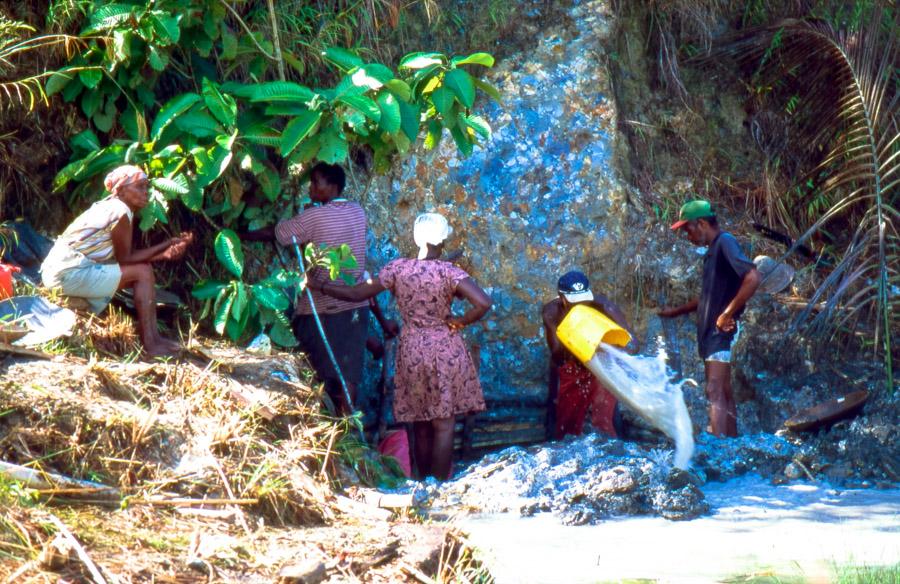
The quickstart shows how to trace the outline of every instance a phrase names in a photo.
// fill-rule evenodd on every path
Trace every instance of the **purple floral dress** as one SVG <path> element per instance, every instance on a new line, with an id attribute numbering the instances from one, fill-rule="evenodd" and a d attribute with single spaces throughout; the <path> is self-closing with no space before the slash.
<path id="1" fill-rule="evenodd" d="M 451 314 L 451 304 L 458 283 L 470 276 L 465 271 L 448 262 L 435 260 L 397 259 L 387 264 L 379 274 L 379 281 L 395 296 L 403 322 L 396 358 L 394 415 L 398 422 L 426 421 L 484 410 L 485 406 L 482 389 L 473 362 L 460 333 L 451 331 L 446 322 Z"/>

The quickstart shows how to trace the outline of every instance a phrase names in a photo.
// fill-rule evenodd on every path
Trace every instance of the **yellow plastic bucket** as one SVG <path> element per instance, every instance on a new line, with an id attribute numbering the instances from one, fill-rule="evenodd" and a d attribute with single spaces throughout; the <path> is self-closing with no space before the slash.
<path id="1" fill-rule="evenodd" d="M 582 362 L 587 362 L 592 358 L 601 342 L 622 347 L 626 346 L 631 339 L 630 334 L 612 320 L 594 308 L 579 303 L 572 308 L 557 328 L 557 335 L 562 344 Z"/>

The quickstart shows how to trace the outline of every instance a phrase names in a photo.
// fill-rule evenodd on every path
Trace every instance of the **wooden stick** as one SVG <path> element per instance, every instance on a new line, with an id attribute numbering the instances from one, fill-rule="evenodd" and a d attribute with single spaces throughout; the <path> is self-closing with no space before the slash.
<path id="1" fill-rule="evenodd" d="M 259 499 L 245 499 L 229 498 L 207 499 L 177 498 L 179 499 L 129 499 L 128 504 L 138 504 L 158 506 L 183 506 L 206 505 L 254 505 L 259 503 Z"/>
<path id="2" fill-rule="evenodd" d="M 94 489 L 98 492 L 107 491 L 111 495 L 117 496 L 121 494 L 118 489 L 93 482 L 76 479 L 53 473 L 45 472 L 22 466 L 0 461 L 0 475 L 25 483 L 27 487 L 39 489 L 71 488 L 80 489 Z"/>
<path id="3" fill-rule="evenodd" d="M 74 536 L 64 523 L 51 513 L 49 513 L 49 519 L 64 537 L 68 540 L 75 550 L 78 557 L 87 569 L 93 579 L 95 584 L 107 584 L 106 580 L 102 575 L 98 567 L 91 559 L 81 544 L 76 540 Z"/>
<path id="4" fill-rule="evenodd" d="M 5 342 L 0 342 L 0 352 L 5 352 L 22 356 L 48 360 L 54 360 L 54 355 L 40 351 L 15 346 Z"/>
<path id="5" fill-rule="evenodd" d="M 411 576 L 423 584 L 437 584 L 437 582 L 416 568 L 412 566 L 407 563 L 403 562 L 399 566 L 401 570 L 408 575 Z"/>

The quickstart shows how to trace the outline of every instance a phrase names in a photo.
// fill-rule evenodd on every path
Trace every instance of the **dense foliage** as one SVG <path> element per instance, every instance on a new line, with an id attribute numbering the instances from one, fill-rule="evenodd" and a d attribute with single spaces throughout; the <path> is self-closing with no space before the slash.
<path id="1" fill-rule="evenodd" d="M 356 152 L 379 172 L 388 169 L 394 156 L 406 154 L 423 135 L 425 148 L 435 148 L 447 132 L 463 156 L 491 134 L 489 125 L 474 110 L 478 90 L 499 101 L 497 90 L 475 76 L 476 69 L 493 67 L 494 58 L 486 52 L 452 57 L 439 53 L 411 53 L 401 59 L 396 69 L 363 58 L 359 52 L 328 46 L 320 56 L 335 70 L 333 85 L 315 88 L 285 78 L 285 62 L 297 73 L 304 67 L 293 54 L 251 30 L 229 4 L 210 0 L 118 2 L 89 2 L 81 5 L 86 21 L 66 65 L 46 78 L 45 93 L 76 104 L 90 126 L 71 138 L 72 160 L 54 178 L 55 191 L 71 190 L 71 197 L 87 197 L 103 191 L 100 183 L 107 170 L 124 163 L 139 164 L 148 170 L 151 180 L 149 204 L 142 210 L 139 226 L 143 230 L 168 221 L 174 205 L 180 206 L 222 227 L 258 229 L 291 212 L 295 195 L 284 188 L 291 170 L 302 172 L 314 161 L 343 164 Z M 254 330 L 271 325 L 275 342 L 290 345 L 292 338 L 282 313 L 288 299 L 279 289 L 303 283 L 296 275 L 282 271 L 255 285 L 243 283 L 240 244 L 227 228 L 216 237 L 216 255 L 237 279 L 229 282 L 199 282 L 193 296 L 215 301 L 212 307 L 215 329 L 236 339 L 249 327 Z M 313 250 L 316 262 L 329 266 L 347 266 L 346 250 Z M 243 30 L 234 30 L 228 22 L 236 22 Z"/>

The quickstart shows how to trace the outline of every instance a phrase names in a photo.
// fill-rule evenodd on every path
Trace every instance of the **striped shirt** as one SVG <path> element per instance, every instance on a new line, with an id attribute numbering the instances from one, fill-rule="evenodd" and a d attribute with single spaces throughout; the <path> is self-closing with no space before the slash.
<path id="1" fill-rule="evenodd" d="M 357 282 L 365 270 L 367 220 L 363 209 L 358 203 L 338 199 L 320 206 L 309 208 L 292 218 L 278 223 L 275 228 L 276 239 L 282 246 L 292 246 L 294 236 L 302 246 L 308 243 L 330 246 L 349 245 L 357 263 L 357 268 L 345 271 Z M 361 307 L 368 306 L 368 301 L 352 302 L 337 299 L 324 295 L 317 291 L 311 291 L 317 312 L 321 314 L 333 314 Z M 311 280 L 323 283 L 330 280 L 327 270 L 315 267 L 309 274 Z M 302 315 L 311 314 L 308 297 L 303 293 L 295 309 L 295 314 Z M 343 279 L 335 280 L 335 285 L 344 285 Z"/>
<path id="2" fill-rule="evenodd" d="M 94 262 L 103 264 L 115 262 L 111 232 L 123 216 L 127 216 L 130 222 L 132 218 L 132 211 L 123 201 L 115 197 L 108 197 L 95 203 L 87 210 L 76 218 L 65 231 L 59 239 L 71 248 Z"/>

